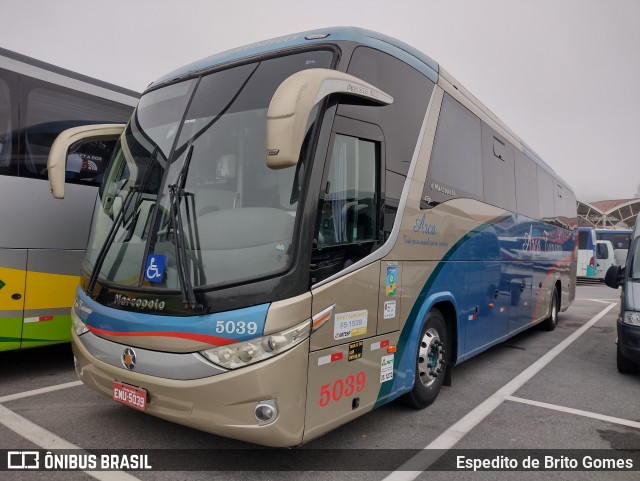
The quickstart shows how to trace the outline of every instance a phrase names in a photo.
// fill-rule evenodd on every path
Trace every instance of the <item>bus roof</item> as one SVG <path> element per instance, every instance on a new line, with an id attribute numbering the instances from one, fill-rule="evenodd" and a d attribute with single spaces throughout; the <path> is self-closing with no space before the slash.
<path id="1" fill-rule="evenodd" d="M 58 84 L 72 89 L 84 91 L 87 88 L 82 88 L 82 84 L 88 85 L 120 94 L 120 96 L 112 100 L 123 103 L 128 105 L 135 106 L 141 93 L 91 77 L 6 49 L 0 47 L 0 67 L 48 82 Z M 97 96 L 101 93 L 95 93 Z M 67 81 L 64 79 L 72 79 Z"/>
<path id="2" fill-rule="evenodd" d="M 332 27 L 293 34 L 266 40 L 229 50 L 194 62 L 167 74 L 151 84 L 149 88 L 185 77 L 189 77 L 198 73 L 218 66 L 278 50 L 326 43 L 326 41 L 352 41 L 373 47 L 390 54 L 402 60 L 424 74 L 436 84 L 438 77 L 438 64 L 428 56 L 411 46 L 391 37 L 375 32 L 355 27 Z"/>
<path id="3" fill-rule="evenodd" d="M 329 27 L 270 39 L 239 47 L 204 58 L 170 72 L 149 85 L 147 90 L 152 89 L 164 84 L 195 76 L 208 70 L 272 52 L 316 44 L 320 45 L 335 41 L 351 41 L 383 51 L 403 61 L 425 75 L 435 83 L 449 84 L 479 109 L 517 143 L 522 151 L 573 193 L 573 189 L 543 159 L 488 108 L 448 73 L 433 59 L 419 50 L 395 38 L 373 31 L 356 27 Z"/>

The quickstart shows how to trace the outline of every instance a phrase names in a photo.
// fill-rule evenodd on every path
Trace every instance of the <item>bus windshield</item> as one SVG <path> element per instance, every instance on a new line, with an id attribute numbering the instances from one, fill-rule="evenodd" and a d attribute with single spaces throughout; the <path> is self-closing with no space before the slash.
<path id="1" fill-rule="evenodd" d="M 308 68 L 329 68 L 334 54 L 328 51 L 310 51 L 241 65 L 153 90 L 143 96 L 118 145 L 98 197 L 84 267 L 89 273 L 93 270 L 102 247 L 106 241 L 106 252 L 100 266 L 99 279 L 120 285 L 156 287 L 174 289 L 180 287 L 179 270 L 184 269 L 194 287 L 234 283 L 269 275 L 286 269 L 291 259 L 293 236 L 304 157 L 297 166 L 273 171 L 265 165 L 265 130 L 268 105 L 278 85 L 293 73 Z M 116 229 L 112 228 L 120 209 L 124 209 Z M 113 239 L 107 242 L 110 232 Z"/>

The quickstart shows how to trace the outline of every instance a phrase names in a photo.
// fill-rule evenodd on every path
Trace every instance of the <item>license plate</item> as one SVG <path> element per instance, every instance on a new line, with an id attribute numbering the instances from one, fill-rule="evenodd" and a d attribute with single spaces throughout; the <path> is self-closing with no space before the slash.
<path id="1" fill-rule="evenodd" d="M 147 396 L 147 390 L 141 389 L 115 381 L 113 383 L 113 399 L 119 402 L 139 410 L 144 411 L 146 410 Z"/>

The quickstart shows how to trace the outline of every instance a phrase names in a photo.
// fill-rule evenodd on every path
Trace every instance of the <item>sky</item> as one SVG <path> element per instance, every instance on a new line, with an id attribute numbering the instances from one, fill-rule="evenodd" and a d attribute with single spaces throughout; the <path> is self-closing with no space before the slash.
<path id="1" fill-rule="evenodd" d="M 330 26 L 355 26 L 378 31 L 408 43 L 432 57 L 488 107 L 551 166 L 575 191 L 579 201 L 634 198 L 640 189 L 640 0 L 214 0 L 0 0 L 0 46 L 83 74 L 141 92 L 149 83 L 178 67 L 225 50 L 274 37 Z"/>

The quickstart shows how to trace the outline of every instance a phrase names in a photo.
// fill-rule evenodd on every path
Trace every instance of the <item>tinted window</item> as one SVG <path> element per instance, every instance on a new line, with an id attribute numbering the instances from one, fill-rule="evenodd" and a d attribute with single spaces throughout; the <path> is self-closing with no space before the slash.
<path id="1" fill-rule="evenodd" d="M 517 211 L 520 213 L 533 219 L 537 219 L 539 214 L 538 195 L 537 165 L 523 153 L 516 149 L 515 152 L 515 173 L 516 195 Z"/>
<path id="2" fill-rule="evenodd" d="M 4 170 L 8 168 L 10 162 L 12 147 L 12 134 L 13 127 L 11 101 L 9 86 L 5 80 L 0 77 L 0 173 L 4 173 Z"/>
<path id="3" fill-rule="evenodd" d="M 565 187 L 564 196 L 564 204 L 565 214 L 567 218 L 567 223 L 571 229 L 576 229 L 578 225 L 577 220 L 577 204 L 576 200 L 575 195 L 572 191 Z"/>
<path id="4" fill-rule="evenodd" d="M 609 252 L 606 244 L 600 243 L 598 243 L 597 246 L 596 253 L 596 257 L 599 259 L 608 259 L 609 257 Z"/>
<path id="5" fill-rule="evenodd" d="M 551 176 L 544 170 L 539 165 L 537 169 L 538 183 L 538 188 L 539 208 L 540 218 L 549 221 L 555 218 L 554 182 Z"/>
<path id="6" fill-rule="evenodd" d="M 49 150 L 57 135 L 65 129 L 84 124 L 103 122 L 126 122 L 133 108 L 94 97 L 38 82 L 38 86 L 29 90 L 26 96 L 23 161 L 19 169 L 19 176 L 47 178 L 46 165 Z M 69 157 L 67 165 L 67 180 L 97 185 L 107 165 L 114 143 L 92 143 L 84 146 Z"/>
<path id="7" fill-rule="evenodd" d="M 376 204 L 378 149 L 375 142 L 339 134 L 335 136 L 329 164 L 324 193 L 320 208 L 320 221 L 317 242 L 319 248 L 344 244 L 354 244 L 377 240 L 377 211 Z"/>
<path id="8" fill-rule="evenodd" d="M 579 235 L 578 239 L 579 249 L 583 249 L 584 250 L 589 249 L 589 239 L 590 235 L 588 232 L 584 231 L 579 231 Z"/>
<path id="9" fill-rule="evenodd" d="M 71 90 L 28 77 L 20 77 L 20 94 L 19 98 L 20 110 L 20 125 L 6 123 L 6 119 L 0 120 L 0 142 L 3 146 L 0 151 L 0 174 L 47 179 L 46 164 L 49 150 L 57 135 L 64 130 L 81 125 L 93 123 L 125 123 L 132 112 L 132 107 Z M 68 160 L 67 181 L 76 182 L 95 184 L 99 183 L 114 144 L 94 142 L 77 146 Z M 7 89 L 0 86 L 0 118 L 4 118 L 7 107 L 7 98 L 17 103 L 18 95 L 8 96 Z M 5 135 L 6 129 L 11 129 L 11 135 Z"/>
<path id="10" fill-rule="evenodd" d="M 364 80 L 383 90 L 394 98 L 393 104 L 386 106 L 359 105 L 357 100 L 350 98 L 341 99 L 341 104 L 338 110 L 340 115 L 369 122 L 379 125 L 385 134 L 387 169 L 406 176 L 412 158 L 416 147 L 418 135 L 425 117 L 427 107 L 435 84 L 422 74 L 403 62 L 386 54 L 368 47 L 357 47 L 353 53 L 348 69 L 348 73 Z"/>
<path id="11" fill-rule="evenodd" d="M 631 267 L 628 275 L 630 279 L 636 279 L 640 278 L 640 240 L 635 240 L 635 246 L 634 251 L 631 258 L 632 258 Z"/>
<path id="12" fill-rule="evenodd" d="M 598 239 L 611 241 L 614 249 L 628 249 L 631 242 L 631 233 L 621 233 L 613 231 L 609 232 L 605 232 L 597 231 L 596 235 Z"/>
<path id="13" fill-rule="evenodd" d="M 514 149 L 512 145 L 483 122 L 482 129 L 484 196 L 485 202 L 515 212 L 516 206 L 514 159 Z"/>
<path id="14" fill-rule="evenodd" d="M 481 122 L 476 116 L 447 94 L 445 94 L 438 122 L 433 150 L 423 194 L 423 199 L 428 197 L 435 202 L 442 202 L 455 197 L 468 197 L 480 200 L 484 198 L 482 163 L 482 147 Z"/>

